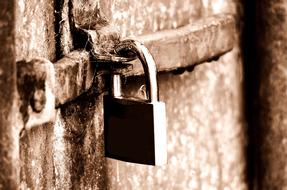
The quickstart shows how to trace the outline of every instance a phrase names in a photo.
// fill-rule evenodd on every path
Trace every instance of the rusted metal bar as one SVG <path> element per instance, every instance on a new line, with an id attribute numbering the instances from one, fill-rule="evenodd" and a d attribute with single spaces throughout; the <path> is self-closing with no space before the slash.
<path id="1" fill-rule="evenodd" d="M 83 50 L 75 51 L 68 54 L 63 58 L 58 61 L 54 64 L 56 82 L 55 87 L 56 103 L 56 107 L 63 104 L 68 101 L 72 100 L 86 91 L 92 86 L 94 74 L 94 68 L 90 61 L 90 57 L 88 52 Z"/>
<path id="2" fill-rule="evenodd" d="M 165 30 L 136 37 L 135 39 L 144 43 L 154 57 L 159 71 L 169 71 L 180 68 L 192 66 L 212 59 L 213 58 L 229 51 L 233 48 L 235 29 L 235 21 L 232 15 L 225 14 L 217 15 L 201 19 L 185 26 L 177 28 L 178 29 Z M 110 26 L 104 26 L 99 31 L 82 29 L 81 31 L 82 47 L 88 48 L 95 56 L 110 52 L 113 48 L 120 40 L 120 35 Z M 133 70 L 127 73 L 126 75 L 137 75 L 144 74 L 140 63 L 135 63 Z"/>
<path id="3" fill-rule="evenodd" d="M 0 42 L 1 46 L 0 51 L 0 108 L 0 189 L 17 189 L 20 180 L 19 177 L 19 141 L 16 128 L 15 119 L 15 113 L 13 112 L 15 104 L 16 81 L 15 50 L 15 30 L 14 28 L 15 18 L 14 14 L 15 10 L 15 6 L 14 1 L 0 1 Z"/>
<path id="4" fill-rule="evenodd" d="M 83 50 L 73 51 L 66 56 L 55 63 L 54 64 L 45 59 L 34 59 L 27 61 L 23 61 L 17 62 L 17 86 L 21 102 L 20 105 L 20 110 L 26 128 L 30 128 L 47 122 L 54 121 L 55 117 L 55 108 L 79 96 L 86 91 L 92 86 L 94 74 L 94 70 L 90 62 L 90 57 L 88 52 Z"/>
<path id="5" fill-rule="evenodd" d="M 195 23 L 173 30 L 168 30 L 137 37 L 137 40 L 143 42 L 150 51 L 156 61 L 159 71 L 168 71 L 184 67 L 188 67 L 205 61 L 222 54 L 232 49 L 233 45 L 234 25 L 234 20 L 232 16 L 226 15 L 220 15 L 203 19 Z M 94 80 L 96 63 L 91 63 L 90 58 L 90 53 L 86 50 L 76 50 L 69 53 L 63 58 L 53 64 L 48 61 L 31 60 L 29 64 L 22 64 L 18 63 L 19 68 L 26 67 L 33 65 L 28 74 L 33 76 L 38 74 L 41 79 L 41 75 L 50 76 L 36 81 L 32 85 L 37 85 L 41 80 L 48 81 L 48 86 L 44 89 L 54 89 L 52 95 L 43 99 L 51 100 L 48 102 L 53 102 L 56 108 L 76 98 L 89 89 L 92 85 Z M 108 53 L 112 50 L 111 46 L 115 46 L 119 41 L 119 36 L 111 27 L 107 27 L 95 32 L 96 31 L 83 30 L 86 36 L 86 42 L 92 55 L 96 57 L 99 55 Z M 54 106 L 50 103 L 46 103 L 42 109 L 47 111 L 39 110 L 37 114 L 37 108 L 31 104 L 29 114 L 29 119 L 26 121 L 27 127 L 41 124 L 38 121 L 46 122 L 54 119 Z M 126 75 L 137 75 L 144 74 L 140 64 L 134 63 L 134 68 L 126 73 Z M 41 102 L 40 92 L 35 91 L 33 98 Z M 18 79 L 24 86 L 23 79 L 23 74 L 27 71 L 21 71 L 19 75 Z M 42 69 L 40 68 L 46 68 L 44 74 L 39 73 Z M 30 101 L 31 92 L 26 101 Z M 21 90 L 21 84 L 17 87 Z M 109 62 L 101 64 L 110 64 Z M 104 76 L 102 73 L 98 76 Z M 38 64 L 30 64 L 38 62 Z M 45 108 L 49 105 L 49 109 Z"/>
<path id="6" fill-rule="evenodd" d="M 157 65 L 159 71 L 169 71 L 180 68 L 192 66 L 212 59 L 213 58 L 229 51 L 233 48 L 235 29 L 235 19 L 230 15 L 223 14 L 202 19 L 198 21 L 177 29 L 161 31 L 154 33 L 137 37 L 136 39 L 144 43 L 153 56 Z M 143 72 L 140 64 L 135 64 L 134 69 L 127 75 L 137 75 Z"/>

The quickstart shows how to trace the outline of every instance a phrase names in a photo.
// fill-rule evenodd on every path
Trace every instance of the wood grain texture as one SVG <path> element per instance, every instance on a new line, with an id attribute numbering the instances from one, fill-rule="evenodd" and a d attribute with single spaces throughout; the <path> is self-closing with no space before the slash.
<path id="1" fill-rule="evenodd" d="M 278 0 L 274 0 L 268 1 L 265 0 L 261 1 L 256 1 L 257 20 L 256 25 L 256 29 L 261 32 L 256 33 L 257 52 L 256 75 L 258 79 L 258 86 L 256 86 L 255 109 L 256 113 L 254 117 L 255 122 L 254 125 L 256 133 L 257 169 L 257 189 L 287 189 L 287 175 L 286 171 L 287 161 L 286 159 L 287 153 L 286 145 L 287 141 L 287 133 L 286 129 L 287 125 L 287 90 L 287 57 L 286 53 L 287 47 L 287 38 L 286 34 L 287 30 L 287 5 L 286 1 Z"/>
<path id="2" fill-rule="evenodd" d="M 0 189 L 16 189 L 19 185 L 19 156 L 18 152 L 19 148 L 18 138 L 19 132 L 15 123 L 15 115 L 14 111 L 16 90 L 16 75 L 15 52 L 15 19 L 14 15 L 15 7 L 14 1 L 0 1 L 0 42 L 1 46 L 0 51 L 0 109 L 0 176 Z"/>
<path id="3" fill-rule="evenodd" d="M 149 168 L 145 166 L 140 167 L 123 163 L 107 161 L 104 155 L 103 126 L 103 111 L 102 94 L 106 81 L 100 73 L 96 77 L 93 86 L 86 92 L 89 82 L 84 77 L 86 68 L 90 71 L 86 57 L 86 53 L 74 53 L 84 59 L 76 60 L 68 56 L 54 65 L 58 68 L 58 96 L 63 98 L 58 100 L 57 118 L 55 122 L 36 127 L 26 132 L 21 139 L 21 189 L 46 189 L 126 189 L 131 188 L 144 189 L 148 188 L 165 189 L 246 189 L 244 178 L 245 161 L 244 156 L 244 126 L 241 111 L 241 81 L 242 75 L 240 57 L 240 53 L 236 47 L 217 61 L 203 64 L 195 68 L 194 72 L 174 76 L 170 73 L 160 77 L 161 98 L 167 102 L 168 122 L 168 138 L 169 164 L 164 168 Z M 198 0 L 183 1 L 165 0 L 152 1 L 148 0 L 144 1 L 86 1 L 74 0 L 75 4 L 75 24 L 87 30 L 105 26 L 108 22 L 115 26 L 123 37 L 139 36 L 162 30 L 174 29 L 185 25 L 192 24 L 202 16 L 202 1 Z M 20 11 L 17 15 L 17 22 L 20 26 L 17 30 L 17 61 L 29 57 L 40 56 L 55 61 L 55 36 L 53 26 L 54 17 L 53 6 L 50 1 L 19 0 L 17 6 Z M 207 25 L 189 26 L 199 30 L 191 35 L 189 43 L 181 43 L 187 49 L 181 52 L 185 59 L 181 59 L 181 67 L 187 67 L 201 61 L 208 60 L 209 55 L 216 56 L 212 49 L 217 47 L 223 53 L 231 49 L 234 44 L 230 46 L 233 21 L 228 17 L 227 22 L 218 18 L 221 22 L 204 23 Z M 193 42 L 202 48 L 191 56 L 186 54 Z M 224 37 L 230 39 L 224 42 L 219 41 Z M 136 78 L 132 78 L 133 83 L 140 83 Z M 170 48 L 171 44 L 160 42 Z M 173 64 L 180 65 L 171 61 L 167 65 Z M 133 89 L 128 83 L 125 87 Z M 218 9 L 218 13 L 227 13 Z M 73 82 L 71 89 L 68 82 Z M 86 19 L 83 23 L 79 17 Z M 235 1 L 227 1 L 233 5 Z M 236 11 L 231 13 L 238 16 Z M 208 51 L 204 47 L 211 47 Z M 190 63 L 187 58 L 192 58 Z M 206 42 L 212 42 L 211 46 Z M 150 48 L 155 47 L 151 43 Z M 92 10 L 94 14 L 88 11 Z"/>

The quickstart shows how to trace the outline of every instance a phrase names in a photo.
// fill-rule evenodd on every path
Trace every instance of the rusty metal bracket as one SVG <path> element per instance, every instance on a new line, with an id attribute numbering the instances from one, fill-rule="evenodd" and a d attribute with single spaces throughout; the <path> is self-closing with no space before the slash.
<path id="1" fill-rule="evenodd" d="M 235 41 L 235 20 L 232 15 L 224 14 L 216 15 L 198 20 L 198 21 L 179 28 L 178 29 L 166 30 L 137 37 L 137 40 L 145 44 L 154 58 L 158 68 L 158 71 L 171 71 L 180 68 L 193 66 L 204 62 L 221 55 L 233 49 Z M 128 73 L 128 75 L 137 75 L 142 74 L 142 70 L 139 64 L 134 64 L 134 68 L 132 72 Z"/>
<path id="2" fill-rule="evenodd" d="M 65 103 L 77 97 L 86 91 L 92 86 L 94 75 L 94 69 L 89 61 L 90 57 L 88 52 L 84 50 L 77 51 L 73 51 L 66 56 L 55 63 L 52 63 L 48 60 L 40 58 L 22 61 L 17 62 L 17 85 L 20 101 L 20 111 L 26 128 L 29 128 L 49 122 L 54 121 L 55 118 L 56 108 Z"/>
<path id="3" fill-rule="evenodd" d="M 33 59 L 33 60 L 17 62 L 17 87 L 20 99 L 20 111 L 26 129 L 38 125 L 54 120 L 55 116 L 55 95 L 54 91 L 55 79 L 55 72 L 53 64 L 49 61 L 45 59 Z"/>
<path id="4" fill-rule="evenodd" d="M 87 48 L 84 50 L 76 50 L 66 54 L 66 56 L 54 63 L 44 59 L 37 59 L 21 61 L 17 63 L 17 73 L 18 75 L 17 84 L 21 105 L 20 110 L 26 127 L 30 127 L 54 120 L 56 108 L 65 103 L 74 99 L 91 88 L 92 85 L 98 81 L 103 81 L 103 72 L 98 72 L 107 69 L 119 69 L 116 65 L 113 67 L 108 66 L 113 62 L 131 61 L 134 58 L 121 59 L 120 57 L 110 56 L 115 47 L 120 41 L 120 35 L 109 26 L 106 26 L 97 31 L 91 30 L 78 29 L 81 33 L 81 43 L 78 43 L 79 48 Z M 235 23 L 234 18 L 230 15 L 217 15 L 200 20 L 195 23 L 187 25 L 177 29 L 161 31 L 150 34 L 137 37 L 137 40 L 143 42 L 150 51 L 156 62 L 159 71 L 169 71 L 180 68 L 192 66 L 201 63 L 231 50 L 234 43 Z M 128 63 L 123 67 L 126 75 L 137 75 L 144 74 L 140 64 L 132 61 L 133 70 Z M 97 84 L 99 88 L 105 88 L 104 84 Z"/>
<path id="5" fill-rule="evenodd" d="M 157 65 L 159 71 L 171 71 L 180 68 L 188 67 L 196 65 L 212 59 L 225 53 L 232 49 L 235 41 L 235 20 L 232 15 L 222 14 L 201 19 L 188 25 L 173 29 L 160 31 L 136 37 L 135 39 L 143 43 L 149 50 L 153 56 Z M 86 48 L 94 57 L 96 61 L 101 56 L 111 54 L 117 44 L 121 42 L 119 33 L 111 26 L 105 26 L 97 30 L 90 30 L 78 28 L 78 32 L 76 35 L 79 47 Z M 133 70 L 125 74 L 128 75 L 140 75 L 144 73 L 139 63 L 133 62 Z"/>

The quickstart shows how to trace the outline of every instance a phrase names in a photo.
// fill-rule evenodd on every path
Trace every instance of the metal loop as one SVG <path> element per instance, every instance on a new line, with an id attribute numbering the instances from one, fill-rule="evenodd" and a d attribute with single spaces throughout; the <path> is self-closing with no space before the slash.
<path id="1" fill-rule="evenodd" d="M 157 71 L 155 62 L 152 56 L 149 52 L 147 48 L 141 43 L 137 41 L 129 39 L 121 41 L 116 47 L 115 50 L 118 55 L 125 55 L 130 53 L 131 52 L 137 55 L 138 59 L 140 60 L 144 70 L 146 83 L 146 89 L 147 99 L 151 102 L 155 102 L 159 101 L 159 97 L 157 79 Z"/>

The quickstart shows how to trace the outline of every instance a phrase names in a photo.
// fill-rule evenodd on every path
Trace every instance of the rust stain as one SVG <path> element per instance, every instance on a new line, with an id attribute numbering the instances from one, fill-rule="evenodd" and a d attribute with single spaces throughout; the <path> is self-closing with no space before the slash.
<path id="1" fill-rule="evenodd" d="M 33 59 L 29 61 L 23 61 L 17 62 L 17 87 L 20 101 L 19 110 L 22 115 L 24 125 L 28 128 L 38 124 L 42 124 L 46 122 L 54 120 L 55 106 L 55 98 L 54 91 L 55 79 L 54 68 L 52 65 L 52 63 L 45 59 Z"/>
<path id="2" fill-rule="evenodd" d="M 36 71 L 33 64 L 39 60 L 34 60 L 30 63 L 25 62 L 27 61 L 21 61 L 17 63 L 18 68 L 17 73 L 17 86 L 20 97 L 21 103 L 20 107 L 20 111 L 22 114 L 23 119 L 24 123 L 27 123 L 29 118 L 28 109 L 32 102 L 33 105 L 35 91 L 40 90 L 46 91 L 45 90 L 45 85 L 46 75 L 45 71 L 38 70 Z"/>

